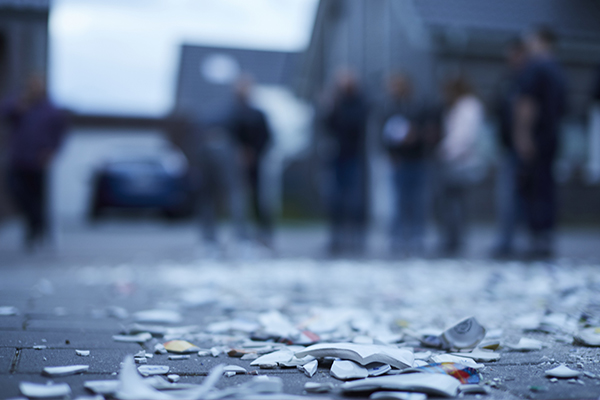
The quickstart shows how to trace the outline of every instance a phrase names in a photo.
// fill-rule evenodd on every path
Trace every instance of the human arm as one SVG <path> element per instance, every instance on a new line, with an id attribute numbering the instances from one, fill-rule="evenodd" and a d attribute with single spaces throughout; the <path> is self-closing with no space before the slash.
<path id="1" fill-rule="evenodd" d="M 534 158 L 536 152 L 533 137 L 533 123 L 537 114 L 535 102 L 531 97 L 526 95 L 518 98 L 515 105 L 514 118 L 513 140 L 517 153 L 523 160 L 528 161 Z"/>

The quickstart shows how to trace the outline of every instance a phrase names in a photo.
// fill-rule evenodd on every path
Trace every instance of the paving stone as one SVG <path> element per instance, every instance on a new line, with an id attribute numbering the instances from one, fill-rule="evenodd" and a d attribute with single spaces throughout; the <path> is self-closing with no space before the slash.
<path id="1" fill-rule="evenodd" d="M 115 342 L 112 338 L 113 333 L 81 332 L 69 332 L 19 331 L 5 330 L 0 332 L 0 348 L 4 347 L 15 348 L 31 348 L 36 345 L 45 345 L 50 349 L 113 349 L 127 351 L 134 353 L 141 349 L 140 345 L 136 343 L 131 343 Z"/>
<path id="2" fill-rule="evenodd" d="M 124 360 L 125 356 L 132 353 L 124 350 L 104 349 L 93 349 L 88 357 L 83 357 L 76 355 L 75 350 L 57 349 L 47 349 L 41 350 L 23 349 L 20 353 L 16 373 L 41 373 L 43 368 L 47 366 L 58 366 L 77 365 L 82 364 L 91 366 L 87 373 L 105 373 L 109 374 L 120 370 L 120 363 Z"/>
<path id="3" fill-rule="evenodd" d="M 28 320 L 26 324 L 26 330 L 61 331 L 93 332 L 98 331 L 103 331 L 115 333 L 119 332 L 122 326 L 121 323 L 112 319 L 90 319 L 74 318 L 69 318 L 39 319 Z"/>
<path id="4" fill-rule="evenodd" d="M 15 353 L 15 349 L 9 348 L 0 348 L 0 374 L 4 374 L 9 372 Z"/>

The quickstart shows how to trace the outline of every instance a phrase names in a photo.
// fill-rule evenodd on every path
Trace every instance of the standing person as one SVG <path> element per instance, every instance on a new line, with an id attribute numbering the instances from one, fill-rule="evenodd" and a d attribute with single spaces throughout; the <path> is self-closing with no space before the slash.
<path id="1" fill-rule="evenodd" d="M 332 255 L 347 251 L 360 252 L 364 251 L 365 243 L 365 215 L 364 192 L 365 168 L 364 164 L 366 131 L 366 126 L 368 115 L 367 103 L 359 88 L 358 81 L 353 71 L 339 71 L 336 81 L 335 96 L 333 106 L 326 116 L 325 123 L 337 147 L 337 151 L 332 161 L 333 167 L 333 179 L 330 216 L 331 220 L 331 234 L 329 251 Z"/>
<path id="2" fill-rule="evenodd" d="M 240 242 L 247 239 L 245 215 L 245 199 L 239 161 L 234 142 L 223 121 L 217 121 L 200 126 L 196 126 L 194 130 L 194 147 L 198 150 L 193 163 L 199 185 L 199 211 L 202 230 L 202 236 L 205 256 L 218 257 L 222 252 L 217 230 L 217 223 L 219 204 L 224 203 L 232 223 L 235 237 Z"/>
<path id="3" fill-rule="evenodd" d="M 514 254 L 514 236 L 519 217 L 522 212 L 517 182 L 518 158 L 513 142 L 514 117 L 515 103 L 519 92 L 518 79 L 527 60 L 527 54 L 524 41 L 518 38 L 509 43 L 506 54 L 507 70 L 500 82 L 496 103 L 496 111 L 499 122 L 498 139 L 501 153 L 497 173 L 497 193 L 496 200 L 498 232 L 495 245 L 492 250 L 492 257 L 497 258 L 506 258 Z"/>
<path id="4" fill-rule="evenodd" d="M 431 142 L 428 132 L 428 120 L 425 107 L 416 102 L 413 95 L 413 89 L 410 79 L 402 74 L 396 74 L 391 76 L 387 83 L 389 95 L 389 103 L 383 120 L 382 139 L 391 161 L 393 170 L 393 183 L 396 201 L 396 212 L 392 226 L 392 232 L 391 249 L 392 253 L 402 255 L 422 255 L 424 251 L 424 237 L 426 220 L 427 200 L 427 152 Z"/>
<path id="5" fill-rule="evenodd" d="M 230 129 L 241 153 L 242 167 L 248 186 L 252 208 L 258 222 L 260 230 L 258 240 L 268 248 L 272 248 L 273 223 L 271 213 L 262 200 L 261 189 L 263 183 L 261 173 L 261 163 L 268 146 L 272 139 L 272 135 L 265 114 L 250 104 L 250 96 L 252 88 L 252 81 L 247 77 L 243 77 L 236 83 L 236 101 L 234 105 L 230 123 Z"/>
<path id="6" fill-rule="evenodd" d="M 450 79 L 444 84 L 445 109 L 443 119 L 443 132 L 438 151 L 438 203 L 442 237 L 441 254 L 447 256 L 455 256 L 461 251 L 464 245 L 465 233 L 467 222 L 466 198 L 468 186 L 474 182 L 479 172 L 479 158 L 477 152 L 477 140 L 483 122 L 484 114 L 483 106 L 480 100 L 474 95 L 470 85 L 464 77 Z"/>
<path id="7" fill-rule="evenodd" d="M 543 27 L 538 29 L 527 37 L 527 47 L 531 57 L 519 78 L 519 94 L 516 102 L 514 140 L 519 159 L 520 188 L 525 204 L 526 217 L 531 238 L 531 243 L 528 255 L 533 258 L 546 258 L 552 256 L 554 249 L 554 233 L 556 221 L 556 199 L 553 167 L 557 152 L 560 124 L 566 108 L 566 84 L 564 74 L 553 53 L 556 37 L 550 29 Z"/>
<path id="8" fill-rule="evenodd" d="M 33 250 L 35 246 L 41 244 L 48 232 L 47 201 L 47 174 L 52 161 L 61 143 L 66 127 L 66 118 L 63 112 L 55 107 L 48 98 L 46 92 L 45 81 L 39 76 L 30 77 L 20 98 L 7 100 L 2 107 L 1 114 L 7 121 L 11 130 L 9 138 L 8 175 L 9 190 L 17 207 L 24 215 L 27 223 L 24 242 L 27 250 Z"/>
<path id="9" fill-rule="evenodd" d="M 589 121 L 589 130 L 588 167 L 588 178 L 589 182 L 597 183 L 600 182 L 600 65 L 596 72 L 595 80 L 592 92 Z"/>

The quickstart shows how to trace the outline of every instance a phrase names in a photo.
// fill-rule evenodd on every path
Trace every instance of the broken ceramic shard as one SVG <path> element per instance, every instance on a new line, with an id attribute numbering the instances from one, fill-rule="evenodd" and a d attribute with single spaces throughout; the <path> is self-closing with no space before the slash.
<path id="1" fill-rule="evenodd" d="M 383 375 L 390 371 L 391 370 L 391 366 L 387 364 L 377 363 L 371 363 L 366 366 L 369 376 L 378 376 Z"/>
<path id="2" fill-rule="evenodd" d="M 310 355 L 317 358 L 332 357 L 354 361 L 364 366 L 371 363 L 376 362 L 387 364 L 399 369 L 409 368 L 413 366 L 414 358 L 412 351 L 395 347 L 390 347 L 379 345 L 366 345 L 350 343 L 323 343 L 310 346 L 303 350 L 295 353 L 296 357 L 301 358 Z"/>
<path id="3" fill-rule="evenodd" d="M 285 348 L 286 349 L 279 350 L 262 356 L 254 360 L 249 364 L 252 366 L 260 366 L 264 365 L 271 364 L 285 363 L 290 361 L 294 357 L 294 353 L 290 350 Z"/>
<path id="4" fill-rule="evenodd" d="M 40 384 L 28 382 L 19 382 L 19 388 L 22 394 L 25 396 L 33 398 L 44 398 L 61 397 L 68 396 L 71 392 L 71 388 L 67 383 L 49 384 Z"/>
<path id="5" fill-rule="evenodd" d="M 460 364 L 476 369 L 481 369 L 486 365 L 477 363 L 473 359 L 469 358 L 461 357 L 449 354 L 440 354 L 438 355 L 431 356 L 431 360 L 436 363 L 456 363 Z"/>
<path id="6" fill-rule="evenodd" d="M 110 306 L 112 307 L 107 307 L 106 311 L 108 315 L 108 316 L 119 319 L 124 319 L 128 318 L 129 314 L 126 309 L 116 306 Z"/>
<path id="7" fill-rule="evenodd" d="M 120 383 L 118 380 L 94 380 L 92 381 L 86 381 L 84 384 L 84 388 L 85 388 L 96 394 L 107 395 L 112 395 L 118 390 Z"/>
<path id="8" fill-rule="evenodd" d="M 127 356 L 121 366 L 121 369 L 119 375 L 119 385 L 117 391 L 114 396 L 115 398 L 124 400 L 133 399 L 144 399 L 155 400 L 172 399 L 172 397 L 155 389 L 139 375 L 135 368 L 133 357 Z M 143 366 L 138 367 L 138 371 L 143 368 L 151 368 L 157 366 Z"/>
<path id="9" fill-rule="evenodd" d="M 190 358 L 190 356 L 188 355 L 169 355 L 168 359 L 171 360 L 186 360 Z"/>
<path id="10" fill-rule="evenodd" d="M 289 319 L 278 311 L 274 310 L 269 312 L 261 314 L 258 318 L 260 323 L 263 327 L 265 333 L 268 335 L 276 336 L 284 338 L 294 338 L 298 336 L 300 332 L 290 321 Z"/>
<path id="11" fill-rule="evenodd" d="M 170 382 L 175 383 L 179 381 L 180 380 L 180 376 L 176 374 L 169 374 L 167 377 L 167 378 Z"/>
<path id="12" fill-rule="evenodd" d="M 151 339 L 152 339 L 152 335 L 150 333 L 144 332 L 145 333 L 140 333 L 136 335 L 114 335 L 112 336 L 113 340 L 121 342 L 132 342 L 143 343 Z"/>
<path id="13" fill-rule="evenodd" d="M 304 390 L 307 392 L 312 393 L 324 393 L 329 392 L 333 390 L 334 386 L 332 383 L 331 383 L 306 382 L 304 386 Z"/>
<path id="14" fill-rule="evenodd" d="M 210 349 L 210 353 L 213 357 L 217 357 L 225 352 L 225 348 L 221 346 L 215 346 Z M 198 353 L 199 357 L 200 355 L 200 350 Z"/>
<path id="15" fill-rule="evenodd" d="M 171 310 L 165 310 L 155 309 L 153 310 L 148 310 L 137 312 L 133 314 L 133 318 L 138 322 L 149 323 L 159 323 L 174 324 L 178 323 L 182 321 L 182 316 L 178 312 Z"/>
<path id="16" fill-rule="evenodd" d="M 398 375 L 371 377 L 354 381 L 346 382 L 340 386 L 341 390 L 346 393 L 359 392 L 370 392 L 382 390 L 409 391 L 425 393 L 433 395 L 448 397 L 456 397 L 460 381 L 448 375 L 440 374 L 433 374 L 411 373 Z"/>
<path id="17" fill-rule="evenodd" d="M 471 352 L 451 353 L 456 356 L 473 359 L 476 362 L 491 362 L 500 360 L 501 356 L 500 354 L 489 350 L 475 349 Z"/>
<path id="18" fill-rule="evenodd" d="M 19 314 L 19 310 L 15 307 L 11 306 L 1 306 L 0 309 L 0 316 L 12 316 L 17 315 Z"/>
<path id="19" fill-rule="evenodd" d="M 65 366 L 45 367 L 43 370 L 43 374 L 48 376 L 55 377 L 66 376 L 84 372 L 89 369 L 89 365 L 72 365 L 70 366 Z"/>
<path id="20" fill-rule="evenodd" d="M 596 347 L 600 347 L 600 327 L 590 327 L 592 328 L 587 328 L 580 331 L 574 336 L 574 342 L 585 346 Z"/>
<path id="21" fill-rule="evenodd" d="M 88 350 L 78 350 L 76 349 L 75 351 L 77 355 L 82 357 L 86 357 L 90 355 L 90 351 Z"/>
<path id="22" fill-rule="evenodd" d="M 485 340 L 479 344 L 480 349 L 491 350 L 496 350 L 500 349 L 501 345 L 501 343 L 499 339 L 494 339 L 490 340 Z M 486 339 L 489 335 L 489 331 L 486 337 Z"/>
<path id="23" fill-rule="evenodd" d="M 382 391 L 380 392 L 376 392 L 372 393 L 369 399 L 374 400 L 427 400 L 427 395 L 423 393 L 408 392 L 392 391 Z"/>
<path id="24" fill-rule="evenodd" d="M 228 365 L 224 367 L 224 372 L 233 372 L 235 376 L 235 374 L 246 374 L 247 372 L 248 371 L 244 368 L 240 366 L 236 365 Z"/>
<path id="25" fill-rule="evenodd" d="M 154 345 L 154 352 L 157 354 L 166 354 L 167 352 L 163 344 L 159 343 L 158 343 Z"/>
<path id="26" fill-rule="evenodd" d="M 473 316 L 465 319 L 443 332 L 440 338 L 443 344 L 443 347 L 449 349 L 453 348 L 460 349 L 470 349 L 475 347 L 484 339 L 486 332 L 485 328 L 479 324 Z"/>
<path id="27" fill-rule="evenodd" d="M 541 350 L 543 347 L 543 343 L 539 340 L 527 338 L 521 338 L 517 344 L 507 344 L 508 348 L 514 351 L 530 351 Z"/>
<path id="28" fill-rule="evenodd" d="M 315 358 L 311 356 L 307 356 L 302 358 L 298 358 L 294 356 L 293 356 L 291 360 L 286 362 L 280 362 L 277 364 L 281 367 L 291 367 L 291 368 L 304 365 L 313 361 Z M 242 359 L 244 359 L 243 356 Z"/>
<path id="29" fill-rule="evenodd" d="M 256 353 L 258 352 L 253 349 L 237 349 L 233 348 L 228 351 L 227 354 L 230 357 L 240 358 L 246 355 L 251 354 L 258 354 Z"/>
<path id="30" fill-rule="evenodd" d="M 461 395 L 466 394 L 489 394 L 489 389 L 485 386 L 480 385 L 476 384 L 463 384 L 459 386 L 459 391 Z"/>
<path id="31" fill-rule="evenodd" d="M 453 363 L 441 363 L 439 364 L 431 364 L 424 366 L 405 370 L 401 373 L 410 373 L 419 372 L 424 373 L 445 374 L 453 377 L 463 384 L 476 384 L 480 382 L 481 378 L 476 369 L 461 364 Z"/>
<path id="32" fill-rule="evenodd" d="M 260 325 L 258 323 L 241 319 L 236 319 L 232 320 L 211 323 L 206 327 L 206 331 L 212 333 L 222 333 L 240 331 L 238 332 L 250 333 L 255 331 L 259 329 Z"/>
<path id="33" fill-rule="evenodd" d="M 314 360 L 307 363 L 299 365 L 297 365 L 297 369 L 298 369 L 304 373 L 304 374 L 310 378 L 316 373 L 318 366 L 318 362 L 316 359 L 312 359 Z"/>
<path id="34" fill-rule="evenodd" d="M 332 364 L 330 372 L 332 376 L 338 379 L 343 380 L 348 380 L 352 379 L 365 378 L 369 375 L 368 370 L 360 365 L 353 361 L 336 359 Z"/>
<path id="35" fill-rule="evenodd" d="M 191 343 L 183 340 L 173 340 L 167 342 L 163 345 L 166 350 L 170 352 L 177 353 L 192 353 L 199 352 L 201 349 Z"/>
<path id="36" fill-rule="evenodd" d="M 581 372 L 573 370 L 567 367 L 563 364 L 561 364 L 561 365 L 555 368 L 545 371 L 545 375 L 549 377 L 564 378 L 573 378 L 577 377 L 581 375 Z"/>
<path id="37" fill-rule="evenodd" d="M 169 368 L 168 366 L 156 365 L 143 365 L 137 368 L 140 374 L 144 376 L 157 375 L 163 375 L 168 373 L 169 372 Z"/>
<path id="38" fill-rule="evenodd" d="M 418 352 L 414 353 L 414 359 L 417 360 L 427 360 L 431 357 L 432 353 L 431 351 L 424 351 L 422 352 Z"/>

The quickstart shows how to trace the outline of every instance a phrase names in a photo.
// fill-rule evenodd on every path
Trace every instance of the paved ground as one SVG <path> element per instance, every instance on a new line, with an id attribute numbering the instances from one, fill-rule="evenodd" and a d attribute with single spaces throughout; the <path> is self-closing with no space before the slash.
<path id="1" fill-rule="evenodd" d="M 480 375 L 491 391 L 490 398 L 598 398 L 600 394 L 600 349 L 572 345 L 572 334 L 578 330 L 582 312 L 586 312 L 593 326 L 600 325 L 599 232 L 591 230 L 567 230 L 561 239 L 560 256 L 556 261 L 544 263 L 496 262 L 484 258 L 493 237 L 489 229 L 476 229 L 468 259 L 393 259 L 386 255 L 383 235 L 373 235 L 370 253 L 362 260 L 329 260 L 321 255 L 326 231 L 314 226 L 282 229 L 278 239 L 278 254 L 274 257 L 249 248 L 231 247 L 225 258 L 205 257 L 197 245 L 194 225 L 135 221 L 111 221 L 93 227 L 64 227 L 59 239 L 60 250 L 46 250 L 28 256 L 21 253 L 17 242 L 18 225 L 5 225 L 0 231 L 0 306 L 16 306 L 19 315 L 0 316 L 0 398 L 18 397 L 20 381 L 48 382 L 41 372 L 44 366 L 84 364 L 91 366 L 87 373 L 52 380 L 69 383 L 75 396 L 91 394 L 82 387 L 85 380 L 114 379 L 125 356 L 145 348 L 151 352 L 154 341 L 144 345 L 115 342 L 111 337 L 131 327 L 137 311 L 157 308 L 177 311 L 183 319 L 173 326 L 190 326 L 185 332 L 157 340 L 180 336 L 203 348 L 239 346 L 249 333 L 238 332 L 209 333 L 210 323 L 226 321 L 259 322 L 275 309 L 295 325 L 301 324 L 329 340 L 354 340 L 358 336 L 379 339 L 395 336 L 417 352 L 425 350 L 406 333 L 441 330 L 464 316 L 474 316 L 503 343 L 500 361 L 486 364 Z M 193 355 L 188 361 L 169 361 L 166 355 L 156 355 L 147 363 L 166 365 L 182 377 L 181 382 L 201 383 L 212 368 L 220 363 L 241 365 L 251 371 L 250 362 L 222 354 L 217 357 Z M 304 383 L 311 381 L 341 383 L 330 376 L 328 363 L 321 363 L 317 374 L 310 379 L 296 369 L 259 370 L 259 374 L 283 377 L 285 393 L 302 395 Z M 553 384 L 543 372 L 561 363 L 587 374 L 576 381 L 561 380 Z M 543 341 L 544 349 L 525 353 L 509 351 L 506 344 L 516 343 L 522 336 Z M 247 374 L 219 380 L 218 388 L 233 387 L 253 378 Z M 86 359 L 75 354 L 75 348 L 92 351 Z M 127 316 L 116 317 L 114 306 L 127 310 Z M 35 345 L 45 345 L 46 349 L 36 350 Z"/>

